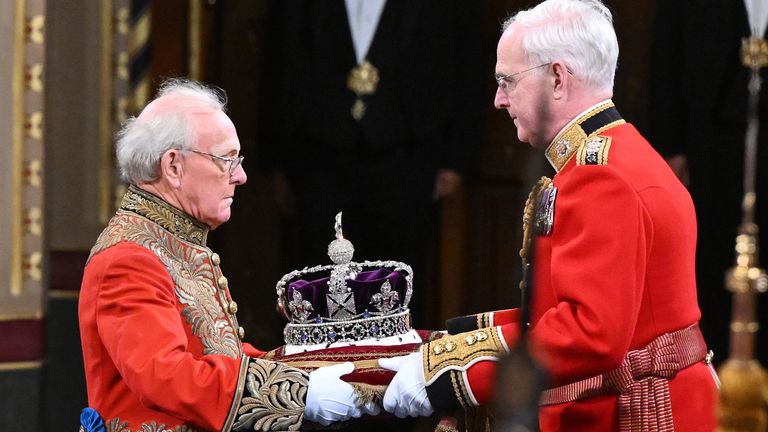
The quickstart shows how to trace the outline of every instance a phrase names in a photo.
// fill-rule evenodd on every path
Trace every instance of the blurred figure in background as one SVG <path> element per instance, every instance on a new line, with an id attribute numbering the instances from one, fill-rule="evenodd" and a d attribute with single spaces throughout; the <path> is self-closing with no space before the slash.
<path id="1" fill-rule="evenodd" d="M 296 235 L 289 243 L 296 247 L 295 263 L 286 263 L 286 269 L 327 262 L 325 247 L 335 213 L 344 212 L 344 232 L 355 245 L 357 259 L 391 259 L 405 262 L 414 268 L 415 286 L 411 307 L 417 327 L 424 317 L 425 262 L 428 243 L 435 232 L 438 201 L 456 192 L 479 150 L 482 112 L 482 73 L 479 4 L 454 0 L 277 0 L 270 2 L 265 81 L 263 114 L 264 152 L 272 168 L 278 172 L 278 202 L 294 221 Z"/>

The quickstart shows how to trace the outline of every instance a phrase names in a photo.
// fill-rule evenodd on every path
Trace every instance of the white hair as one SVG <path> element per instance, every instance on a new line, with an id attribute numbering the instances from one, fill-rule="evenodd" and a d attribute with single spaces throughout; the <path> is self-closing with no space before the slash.
<path id="1" fill-rule="evenodd" d="M 518 12 L 503 23 L 502 29 L 506 30 L 512 23 L 525 29 L 521 42 L 530 67 L 558 60 L 562 60 L 571 72 L 593 90 L 612 90 L 618 56 L 618 44 L 610 12 L 601 0 L 547 0 L 530 9 Z"/>
<path id="2" fill-rule="evenodd" d="M 173 109 L 159 109 L 149 115 L 133 117 L 125 122 L 116 136 L 116 156 L 122 180 L 133 184 L 150 182 L 158 179 L 160 159 L 167 150 L 194 148 L 196 137 L 188 118 L 189 112 L 202 110 L 224 111 L 226 104 L 226 96 L 222 89 L 212 88 L 190 80 L 175 78 L 165 81 L 160 87 L 154 100 L 145 107 L 145 111 L 155 101 L 164 102 L 166 99 L 173 102 Z"/>

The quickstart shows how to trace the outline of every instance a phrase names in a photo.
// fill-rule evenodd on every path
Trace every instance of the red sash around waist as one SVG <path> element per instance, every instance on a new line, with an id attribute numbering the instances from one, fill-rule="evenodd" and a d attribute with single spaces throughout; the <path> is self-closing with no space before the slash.
<path id="1" fill-rule="evenodd" d="M 543 391 L 539 405 L 551 405 L 575 401 L 608 394 L 618 394 L 619 430 L 623 432 L 636 431 L 674 431 L 669 387 L 669 380 L 675 376 L 678 371 L 708 358 L 706 345 L 697 323 L 686 328 L 659 336 L 643 348 L 628 352 L 620 366 L 603 374 L 569 384 Z"/>

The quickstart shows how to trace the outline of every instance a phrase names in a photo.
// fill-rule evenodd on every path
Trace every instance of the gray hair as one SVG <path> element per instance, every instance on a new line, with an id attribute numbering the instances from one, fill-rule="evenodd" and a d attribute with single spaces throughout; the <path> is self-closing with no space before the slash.
<path id="1" fill-rule="evenodd" d="M 611 13 L 601 0 L 547 0 L 530 9 L 518 12 L 503 23 L 502 29 L 506 30 L 513 23 L 523 27 L 527 30 L 522 37 L 522 47 L 525 52 L 530 66 L 541 64 L 562 59 L 571 72 L 585 82 L 588 87 L 594 90 L 612 90 L 618 57 L 618 44 Z"/>
<path id="2" fill-rule="evenodd" d="M 132 117 L 125 122 L 116 136 L 116 156 L 122 180 L 133 184 L 150 182 L 158 179 L 160 158 L 169 149 L 185 149 L 194 148 L 196 137 L 188 118 L 191 111 L 225 111 L 226 96 L 222 89 L 208 87 L 202 84 L 185 79 L 175 78 L 167 80 L 161 85 L 155 98 L 137 117 Z M 142 115 L 155 101 L 163 103 L 173 102 L 173 109 L 160 109 L 148 115 Z"/>

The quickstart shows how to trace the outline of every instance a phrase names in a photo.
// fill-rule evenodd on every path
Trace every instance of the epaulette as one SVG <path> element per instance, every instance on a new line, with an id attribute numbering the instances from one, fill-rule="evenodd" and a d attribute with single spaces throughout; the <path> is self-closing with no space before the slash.
<path id="1" fill-rule="evenodd" d="M 577 156 L 576 165 L 608 165 L 608 158 L 611 142 L 611 137 L 597 135 L 588 138 L 584 145 L 581 146 L 577 152 Z"/>

